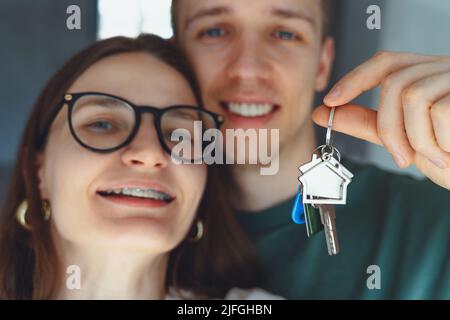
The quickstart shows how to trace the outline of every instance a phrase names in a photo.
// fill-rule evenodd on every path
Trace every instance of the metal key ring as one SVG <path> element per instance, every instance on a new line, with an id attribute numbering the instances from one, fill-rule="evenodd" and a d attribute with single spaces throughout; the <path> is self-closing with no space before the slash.
<path id="1" fill-rule="evenodd" d="M 339 163 L 340 161 L 341 163 L 341 155 L 338 149 L 333 146 L 322 145 L 318 147 L 317 147 L 314 152 L 315 153 L 318 151 L 320 151 L 320 158 L 321 156 L 323 160 L 330 160 L 332 156 L 333 158 L 335 155 Z M 330 152 L 327 152 L 326 148 L 330 148 Z"/>
<path id="2" fill-rule="evenodd" d="M 326 145 L 328 146 L 332 146 L 332 136 L 333 138 L 332 131 L 332 126 L 334 118 L 335 112 L 335 108 L 334 106 L 331 110 L 328 124 L 327 128 L 326 139 Z"/>

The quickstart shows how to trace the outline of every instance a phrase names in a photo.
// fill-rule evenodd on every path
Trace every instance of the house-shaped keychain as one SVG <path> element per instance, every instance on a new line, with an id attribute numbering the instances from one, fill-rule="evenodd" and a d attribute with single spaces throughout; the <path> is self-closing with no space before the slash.
<path id="1" fill-rule="evenodd" d="M 303 203 L 318 204 L 346 204 L 347 186 L 351 181 L 353 174 L 350 172 L 334 158 L 332 157 L 328 160 L 323 160 L 315 154 L 313 154 L 312 161 L 298 168 L 302 173 L 298 180 L 302 183 Z"/>

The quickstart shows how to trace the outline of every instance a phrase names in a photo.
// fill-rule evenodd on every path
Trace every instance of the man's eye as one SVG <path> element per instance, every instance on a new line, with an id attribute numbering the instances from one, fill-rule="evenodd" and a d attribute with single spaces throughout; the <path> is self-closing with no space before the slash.
<path id="1" fill-rule="evenodd" d="M 288 31 L 281 30 L 274 32 L 274 36 L 282 40 L 298 40 L 299 38 L 295 33 Z"/>
<path id="2" fill-rule="evenodd" d="M 223 28 L 211 28 L 201 33 L 201 36 L 204 36 L 214 38 L 225 36 L 226 32 Z"/>

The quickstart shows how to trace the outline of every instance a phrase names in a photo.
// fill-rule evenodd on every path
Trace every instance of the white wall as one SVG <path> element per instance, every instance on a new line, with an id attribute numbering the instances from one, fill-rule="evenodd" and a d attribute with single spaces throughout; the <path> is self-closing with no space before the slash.
<path id="1" fill-rule="evenodd" d="M 133 37 L 141 33 L 152 33 L 157 34 L 165 38 L 171 37 L 172 33 L 170 22 L 170 10 L 171 0 L 98 0 L 99 18 L 98 38 L 102 39 L 114 36 L 121 35 Z"/>

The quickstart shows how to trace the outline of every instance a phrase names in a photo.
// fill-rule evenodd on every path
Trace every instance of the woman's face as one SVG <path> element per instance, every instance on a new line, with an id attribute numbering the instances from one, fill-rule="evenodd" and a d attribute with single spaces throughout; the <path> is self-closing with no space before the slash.
<path id="1" fill-rule="evenodd" d="M 205 165 L 176 165 L 162 148 L 158 140 L 152 114 L 144 113 L 139 130 L 130 144 L 113 153 L 101 154 L 90 151 L 77 143 L 70 133 L 67 118 L 68 108 L 63 107 L 55 119 L 49 133 L 47 145 L 39 160 L 40 193 L 43 199 L 49 199 L 52 211 L 52 231 L 57 240 L 65 240 L 71 243 L 88 247 L 112 248 L 145 250 L 149 252 L 168 252 L 180 243 L 190 228 L 206 184 L 207 172 Z M 149 54 L 145 53 L 125 53 L 102 59 L 84 72 L 70 88 L 68 92 L 101 92 L 121 97 L 138 105 L 149 105 L 162 108 L 172 105 L 196 105 L 196 101 L 186 80 L 178 72 Z M 131 204 L 113 197 L 101 196 L 98 191 L 124 188 L 150 189 L 163 192 L 171 197 L 172 201 L 149 200 Z"/>

